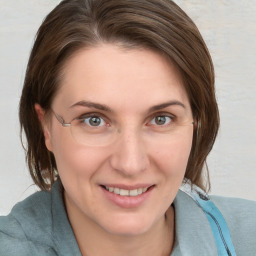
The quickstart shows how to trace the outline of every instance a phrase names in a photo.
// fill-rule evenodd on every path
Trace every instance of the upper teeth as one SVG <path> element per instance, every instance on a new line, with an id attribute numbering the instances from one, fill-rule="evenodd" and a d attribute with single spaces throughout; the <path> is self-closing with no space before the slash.
<path id="1" fill-rule="evenodd" d="M 147 190 L 147 188 L 140 188 L 131 190 L 127 190 L 113 187 L 106 187 L 106 189 L 110 192 L 112 192 L 118 195 L 125 196 L 137 196 L 141 194 Z"/>

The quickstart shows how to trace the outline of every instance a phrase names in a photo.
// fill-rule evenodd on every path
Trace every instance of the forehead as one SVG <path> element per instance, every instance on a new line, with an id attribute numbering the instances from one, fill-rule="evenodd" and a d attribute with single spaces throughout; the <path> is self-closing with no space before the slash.
<path id="1" fill-rule="evenodd" d="M 187 95 L 184 88 L 180 75 L 176 67 L 164 56 L 156 52 L 144 49 L 124 49 L 118 46 L 109 44 L 103 44 L 93 48 L 85 49 L 79 51 L 66 62 L 63 72 L 60 88 L 54 101 L 54 105 L 61 101 L 66 108 L 78 102 L 83 100 L 110 105 L 114 108 L 126 107 L 132 109 L 133 107 L 140 108 L 146 108 L 158 104 L 172 100 L 178 100 L 185 104 L 189 104 Z"/>

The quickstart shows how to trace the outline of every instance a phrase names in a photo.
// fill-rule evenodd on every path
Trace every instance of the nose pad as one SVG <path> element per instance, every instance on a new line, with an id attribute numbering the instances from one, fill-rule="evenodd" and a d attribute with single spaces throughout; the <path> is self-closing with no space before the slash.
<path id="1" fill-rule="evenodd" d="M 119 172 L 123 175 L 128 176 L 135 176 L 139 174 L 147 169 L 149 165 L 149 160 L 146 147 L 139 133 L 137 132 L 133 132 L 129 131 L 129 133 L 125 133 L 119 134 L 119 138 L 116 142 L 114 146 L 113 152 L 110 158 L 110 163 L 113 169 Z"/>

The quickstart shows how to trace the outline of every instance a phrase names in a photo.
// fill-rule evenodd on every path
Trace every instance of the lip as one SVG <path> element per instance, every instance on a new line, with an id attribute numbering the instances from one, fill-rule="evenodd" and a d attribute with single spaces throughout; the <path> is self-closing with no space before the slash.
<path id="1" fill-rule="evenodd" d="M 152 186 L 155 184 L 147 184 L 143 183 L 145 184 L 128 185 L 122 184 L 102 184 L 102 186 L 107 187 L 112 187 L 121 189 L 130 190 L 141 188 L 147 188 Z"/>
<path id="2" fill-rule="evenodd" d="M 104 195 L 107 199 L 109 201 L 113 204 L 119 207 L 127 209 L 132 208 L 136 208 L 144 204 L 150 196 L 155 187 L 155 185 L 149 184 L 138 184 L 130 186 L 131 185 L 115 184 L 109 184 L 105 185 L 101 185 L 100 187 Z M 121 196 L 116 194 L 112 192 L 107 191 L 103 186 L 112 187 L 123 189 L 130 190 L 141 188 L 149 188 L 147 191 L 139 195 L 135 196 Z"/>

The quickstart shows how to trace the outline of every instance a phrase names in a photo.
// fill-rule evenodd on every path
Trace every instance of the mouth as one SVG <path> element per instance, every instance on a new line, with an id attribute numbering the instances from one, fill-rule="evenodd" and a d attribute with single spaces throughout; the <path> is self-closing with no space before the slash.
<path id="1" fill-rule="evenodd" d="M 120 196 L 127 197 L 135 197 L 143 194 L 152 189 L 156 185 L 153 185 L 145 187 L 146 186 L 136 188 L 134 189 L 126 189 L 118 187 L 110 186 L 106 186 L 102 185 L 100 186 L 109 192 Z"/>
<path id="2" fill-rule="evenodd" d="M 124 209 L 135 209 L 138 207 L 140 207 L 145 204 L 148 199 L 153 192 L 153 191 L 156 186 L 155 184 L 137 184 L 132 186 L 121 184 L 107 184 L 105 185 L 100 185 L 101 188 L 104 196 L 108 199 L 108 201 L 119 207 L 123 208 Z"/>

